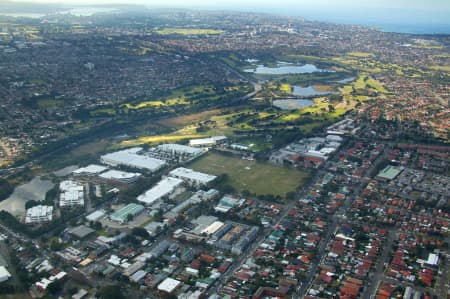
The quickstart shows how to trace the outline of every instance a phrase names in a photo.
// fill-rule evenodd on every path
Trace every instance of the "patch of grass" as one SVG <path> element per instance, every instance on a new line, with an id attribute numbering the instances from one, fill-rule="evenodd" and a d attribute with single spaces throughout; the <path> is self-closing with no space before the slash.
<path id="1" fill-rule="evenodd" d="M 446 65 L 448 66 L 439 65 L 435 65 L 428 68 L 430 68 L 430 69 L 438 71 L 450 72 L 450 66 Z"/>
<path id="2" fill-rule="evenodd" d="M 191 163 L 188 167 L 198 171 L 218 175 L 226 173 L 228 178 L 225 184 L 229 184 L 239 191 L 247 190 L 258 195 L 266 195 L 270 194 L 283 196 L 288 192 L 294 191 L 301 186 L 304 185 L 310 176 L 310 172 L 292 169 L 285 167 L 277 166 L 266 163 L 245 160 L 240 158 L 227 156 L 215 153 L 210 153 Z"/>
<path id="3" fill-rule="evenodd" d="M 183 98 L 173 98 L 162 101 L 158 100 L 159 101 L 145 101 L 134 105 L 129 103 L 123 105 L 128 109 L 135 110 L 151 107 L 159 107 L 177 105 L 184 105 L 189 103 Z"/>
<path id="4" fill-rule="evenodd" d="M 91 111 L 90 110 L 90 115 L 93 116 L 112 116 L 116 115 L 116 111 L 112 108 L 101 108 L 103 109 L 98 109 Z"/>
<path id="5" fill-rule="evenodd" d="M 163 35 L 169 35 L 173 34 L 184 35 L 215 35 L 220 34 L 224 32 L 223 30 L 208 29 L 204 29 L 184 28 L 167 28 L 154 31 L 158 34 Z"/>
<path id="6" fill-rule="evenodd" d="M 292 88 L 290 84 L 281 84 L 279 88 L 279 91 L 283 94 L 285 94 L 290 95 L 292 92 Z"/>
<path id="7" fill-rule="evenodd" d="M 46 99 L 39 99 L 37 102 L 37 104 L 38 108 L 43 109 L 45 109 L 60 106 L 64 105 L 64 102 L 65 101 L 48 98 Z"/>
<path id="8" fill-rule="evenodd" d="M 87 143 L 79 146 L 70 151 L 70 156 L 72 156 L 81 157 L 86 155 L 90 155 L 94 156 L 106 150 L 110 144 L 110 142 L 106 140 L 102 139 L 104 140 L 100 140 Z"/>
<path id="9" fill-rule="evenodd" d="M 375 56 L 371 53 L 365 52 L 351 52 L 347 54 L 350 56 L 361 58 L 367 58 Z"/>
<path id="10" fill-rule="evenodd" d="M 158 125 L 159 124 L 166 127 L 174 128 L 181 127 L 185 125 L 193 124 L 202 121 L 204 121 L 214 116 L 218 115 L 223 111 L 219 109 L 212 109 L 214 110 L 209 110 L 191 114 L 184 115 L 158 121 Z"/>
<path id="11" fill-rule="evenodd" d="M 198 138 L 202 138 L 206 136 L 202 134 L 195 134 L 179 135 L 175 134 L 173 135 L 164 135 L 146 136 L 140 137 L 136 139 L 123 141 L 120 145 L 126 147 L 130 146 L 134 146 L 144 144 L 156 144 L 166 142 L 175 142 L 183 140 Z"/>

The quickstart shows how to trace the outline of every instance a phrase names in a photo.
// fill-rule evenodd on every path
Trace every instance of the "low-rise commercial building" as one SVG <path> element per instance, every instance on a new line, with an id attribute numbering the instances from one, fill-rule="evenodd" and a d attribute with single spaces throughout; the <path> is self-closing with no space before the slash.
<path id="1" fill-rule="evenodd" d="M 132 183 L 139 179 L 142 175 L 139 173 L 134 173 L 116 170 L 110 170 L 108 171 L 103 173 L 99 175 L 99 177 L 104 179 L 116 181 L 128 184 Z"/>
<path id="2" fill-rule="evenodd" d="M 192 139 L 189 141 L 189 145 L 195 147 L 207 147 L 214 146 L 221 143 L 226 142 L 227 138 L 226 136 L 211 136 L 213 137 L 197 139 Z"/>
<path id="3" fill-rule="evenodd" d="M 61 192 L 60 194 L 60 198 L 59 202 L 60 206 L 61 207 L 81 206 L 84 205 L 84 189 L 82 185 L 74 181 L 70 180 L 66 180 L 61 182 L 59 187 Z"/>
<path id="4" fill-rule="evenodd" d="M 200 172 L 195 171 L 191 169 L 180 167 L 173 170 L 169 173 L 170 176 L 184 180 L 184 181 L 193 186 L 197 186 L 198 187 L 207 185 L 214 181 L 217 177 L 216 176 Z"/>
<path id="5" fill-rule="evenodd" d="M 117 222 L 121 223 L 125 223 L 129 221 L 130 217 L 134 217 L 138 215 L 144 211 L 145 210 L 144 206 L 137 204 L 131 203 L 117 211 L 110 215 L 110 219 Z"/>
<path id="6" fill-rule="evenodd" d="M 177 190 L 183 184 L 183 180 L 177 178 L 171 177 L 166 177 L 159 182 L 152 188 L 137 197 L 137 200 L 147 205 L 150 205 L 163 198 L 169 196 Z"/>
<path id="7" fill-rule="evenodd" d="M 166 162 L 165 161 L 153 158 L 143 155 L 139 154 L 143 149 L 139 147 L 134 147 L 136 148 L 132 148 L 111 153 L 101 156 L 101 162 L 108 165 L 115 166 L 122 165 L 134 168 L 141 169 L 145 169 L 154 172 L 160 169 L 165 166 Z"/>
<path id="8" fill-rule="evenodd" d="M 25 216 L 25 223 L 28 224 L 41 223 L 48 222 L 52 221 L 53 217 L 53 207 L 51 206 L 38 205 L 29 209 L 27 209 Z"/>

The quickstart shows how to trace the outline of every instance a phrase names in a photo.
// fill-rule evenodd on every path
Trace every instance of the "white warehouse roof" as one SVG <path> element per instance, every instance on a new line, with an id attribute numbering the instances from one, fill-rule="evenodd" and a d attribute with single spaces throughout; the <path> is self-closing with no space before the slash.
<path id="1" fill-rule="evenodd" d="M 96 221 L 105 216 L 106 212 L 103 210 L 98 210 L 86 216 L 86 219 L 89 221 Z"/>
<path id="2" fill-rule="evenodd" d="M 187 154 L 194 155 L 202 153 L 204 151 L 201 149 L 192 147 L 184 145 L 176 144 L 164 144 L 157 146 L 158 149 L 165 152 L 172 152 L 180 154 Z"/>
<path id="3" fill-rule="evenodd" d="M 165 161 L 138 154 L 136 153 L 142 150 L 142 148 L 137 147 L 133 148 L 124 150 L 111 153 L 101 156 L 101 161 L 104 163 L 112 166 L 123 165 L 140 169 L 147 169 L 151 171 L 156 171 L 163 167 L 166 163 Z"/>
<path id="4" fill-rule="evenodd" d="M 11 276 L 11 275 L 8 271 L 4 266 L 0 266 L 0 283 L 8 280 Z"/>
<path id="5" fill-rule="evenodd" d="M 158 290 L 161 291 L 171 294 L 181 283 L 180 281 L 173 279 L 169 277 L 170 278 L 167 278 L 162 282 L 158 285 Z"/>
<path id="6" fill-rule="evenodd" d="M 169 175 L 185 180 L 189 181 L 193 181 L 202 184 L 207 184 L 211 182 L 216 179 L 216 176 L 200 172 L 194 171 L 194 170 L 181 167 L 179 167 L 170 172 Z"/>
<path id="7" fill-rule="evenodd" d="M 225 136 L 213 136 L 213 137 L 197 139 L 192 139 L 189 141 L 189 145 L 192 146 L 212 145 L 213 145 L 220 141 L 226 140 L 228 138 Z"/>
<path id="8" fill-rule="evenodd" d="M 140 173 L 133 173 L 116 170 L 110 170 L 106 172 L 99 175 L 100 178 L 112 180 L 116 180 L 129 182 L 137 180 L 141 175 Z"/>
<path id="9" fill-rule="evenodd" d="M 179 187 L 183 182 L 183 180 L 171 177 L 166 177 L 159 182 L 152 188 L 147 191 L 142 195 L 138 196 L 137 200 L 146 204 L 149 205 L 162 198 L 163 197 L 168 195 L 175 191 L 175 189 Z"/>

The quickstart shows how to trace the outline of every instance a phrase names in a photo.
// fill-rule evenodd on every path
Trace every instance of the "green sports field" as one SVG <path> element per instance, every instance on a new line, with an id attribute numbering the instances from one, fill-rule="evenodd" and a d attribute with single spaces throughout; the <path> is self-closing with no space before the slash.
<path id="1" fill-rule="evenodd" d="M 266 195 L 270 194 L 283 196 L 288 192 L 294 191 L 306 182 L 310 175 L 308 171 L 302 171 L 260 162 L 245 160 L 235 156 L 227 156 L 215 153 L 209 153 L 189 165 L 188 167 L 198 171 L 216 175 L 224 174 L 228 174 L 228 179 L 227 183 L 239 191 L 247 190 L 258 195 Z"/>

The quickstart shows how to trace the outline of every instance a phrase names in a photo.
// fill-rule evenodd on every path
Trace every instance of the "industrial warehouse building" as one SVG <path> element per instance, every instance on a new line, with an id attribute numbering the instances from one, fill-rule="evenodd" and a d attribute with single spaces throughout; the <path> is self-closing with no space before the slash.
<path id="1" fill-rule="evenodd" d="M 195 147 L 205 147 L 214 146 L 221 143 L 225 142 L 227 139 L 227 137 L 225 136 L 211 136 L 213 137 L 197 139 L 192 139 L 189 141 L 189 145 Z"/>
<path id="2" fill-rule="evenodd" d="M 7 281 L 11 276 L 11 274 L 9 272 L 4 266 L 0 266 L 0 283 Z"/>
<path id="3" fill-rule="evenodd" d="M 131 203 L 117 211 L 110 215 L 110 219 L 117 222 L 122 223 L 126 223 L 128 220 L 128 215 L 132 215 L 134 217 L 138 215 L 145 210 L 144 206 L 137 204 Z"/>
<path id="4" fill-rule="evenodd" d="M 179 144 L 162 144 L 157 146 L 157 150 L 166 152 L 179 155 L 187 155 L 194 156 L 202 154 L 204 151 L 201 149 Z"/>
<path id="5" fill-rule="evenodd" d="M 147 205 L 150 205 L 163 198 L 164 197 L 169 196 L 173 193 L 183 184 L 183 180 L 176 178 L 170 177 L 166 177 L 156 184 L 155 186 L 139 196 L 138 196 L 137 200 Z"/>
<path id="6" fill-rule="evenodd" d="M 101 162 L 108 165 L 112 166 L 116 166 L 121 165 L 139 169 L 145 169 L 154 172 L 160 169 L 166 165 L 165 161 L 138 154 L 143 149 L 139 147 L 134 147 L 136 148 L 132 148 L 111 153 L 101 156 Z"/>
<path id="7" fill-rule="evenodd" d="M 141 173 L 132 173 L 123 171 L 115 170 L 110 170 L 108 171 L 103 173 L 99 175 L 100 178 L 119 182 L 123 183 L 130 184 L 134 182 L 141 177 Z"/>
<path id="8" fill-rule="evenodd" d="M 194 170 L 181 167 L 180 167 L 173 170 L 169 173 L 170 176 L 181 179 L 190 185 L 198 187 L 205 186 L 209 184 L 214 181 L 217 177 L 213 175 L 207 174 L 200 172 L 194 171 Z"/>

